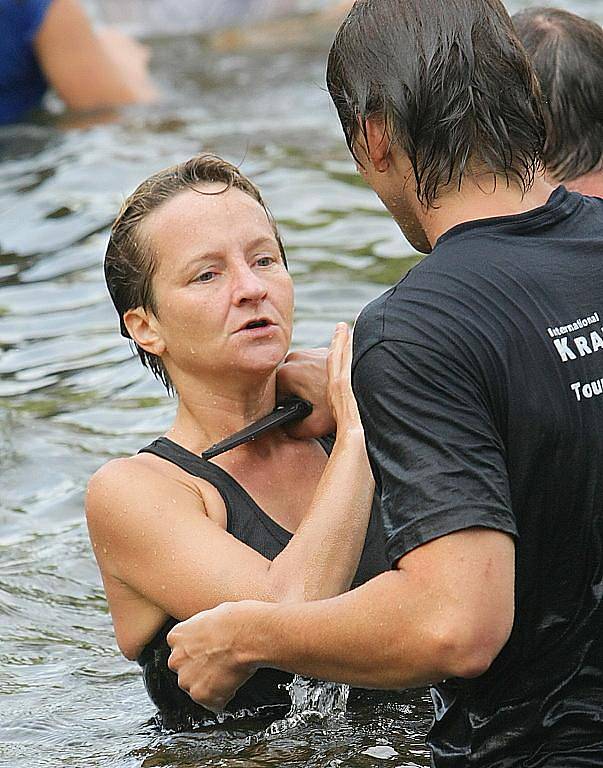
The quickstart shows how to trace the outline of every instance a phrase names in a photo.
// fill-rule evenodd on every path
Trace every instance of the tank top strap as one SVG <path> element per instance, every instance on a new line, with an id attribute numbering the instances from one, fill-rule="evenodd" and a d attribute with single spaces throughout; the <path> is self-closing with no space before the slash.
<path id="1" fill-rule="evenodd" d="M 316 438 L 317 441 L 321 446 L 327 455 L 330 456 L 331 452 L 332 452 L 336 437 L 335 433 L 328 433 L 330 434 Z"/>
<path id="2" fill-rule="evenodd" d="M 151 453 L 178 466 L 189 474 L 200 478 L 217 487 L 226 485 L 238 490 L 234 485 L 236 481 L 225 471 L 216 465 L 163 436 L 158 438 L 148 445 L 139 450 L 138 453 Z"/>
<path id="3" fill-rule="evenodd" d="M 267 515 L 240 483 L 224 469 L 194 453 L 167 438 L 162 436 L 138 451 L 138 453 L 150 453 L 174 464 L 189 474 L 204 480 L 211 484 L 219 493 L 225 505 L 227 516 L 227 531 L 271 560 L 288 544 L 292 534 Z"/>

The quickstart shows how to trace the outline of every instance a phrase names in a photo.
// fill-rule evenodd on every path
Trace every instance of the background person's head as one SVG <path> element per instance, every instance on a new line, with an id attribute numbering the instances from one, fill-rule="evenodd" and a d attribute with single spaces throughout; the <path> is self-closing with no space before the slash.
<path id="1" fill-rule="evenodd" d="M 352 154 L 362 162 L 359 151 L 367 141 L 366 127 L 371 120 L 382 120 L 389 139 L 409 160 L 411 192 L 424 207 L 434 206 L 445 193 L 459 189 L 468 176 L 517 186 L 524 192 L 530 188 L 539 169 L 544 137 L 544 123 L 539 88 L 530 63 L 516 36 L 512 23 L 502 4 L 496 0 L 357 0 L 338 32 L 328 58 L 327 83 Z"/>
<path id="2" fill-rule="evenodd" d="M 530 56 L 540 82 L 544 98 L 547 133 L 544 156 L 547 175 L 552 181 L 562 182 L 571 188 L 580 189 L 580 178 L 597 172 L 601 173 L 600 191 L 603 195 L 603 30 L 600 25 L 560 9 L 540 7 L 522 11 L 512 18 L 519 36 Z"/>
<path id="3" fill-rule="evenodd" d="M 216 234 L 221 236 L 224 229 L 223 220 L 231 227 L 224 235 L 222 244 L 235 238 L 239 223 L 237 215 L 241 217 L 241 226 L 247 221 L 258 230 L 250 235 L 263 235 L 280 263 L 286 268 L 286 258 L 276 224 L 257 187 L 233 165 L 215 155 L 203 154 L 175 166 L 162 170 L 143 181 L 124 203 L 112 227 L 104 264 L 106 283 L 119 317 L 122 335 L 133 340 L 141 360 L 171 392 L 173 384 L 162 356 L 149 350 L 154 346 L 141 341 L 140 328 L 150 319 L 159 322 L 167 315 L 177 315 L 179 310 L 186 311 L 186 299 L 181 306 L 160 306 L 161 286 L 156 285 L 159 274 L 170 276 L 185 256 L 183 252 L 187 246 L 195 252 L 212 252 Z M 190 322 L 185 318 L 178 335 L 184 336 L 190 325 L 193 333 L 196 317 L 191 317 Z M 191 272 L 190 283 L 199 277 Z M 165 234 L 172 227 L 172 236 Z M 286 285 L 291 281 L 286 274 Z M 158 220 L 165 215 L 166 221 Z"/>

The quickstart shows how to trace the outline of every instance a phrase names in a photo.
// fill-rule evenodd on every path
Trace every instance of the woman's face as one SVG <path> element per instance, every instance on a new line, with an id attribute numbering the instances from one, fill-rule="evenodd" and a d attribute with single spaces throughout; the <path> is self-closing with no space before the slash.
<path id="1" fill-rule="evenodd" d="M 161 356 L 175 382 L 178 371 L 219 381 L 231 373 L 267 375 L 274 370 L 287 353 L 291 337 L 293 306 L 293 285 L 282 259 L 272 227 L 262 207 L 246 193 L 234 187 L 222 193 L 223 185 L 204 185 L 201 191 L 219 194 L 201 194 L 193 190 L 182 191 L 151 214 L 142 226 L 142 234 L 149 238 L 157 261 L 153 284 L 157 310 L 157 328 L 166 349 Z"/>

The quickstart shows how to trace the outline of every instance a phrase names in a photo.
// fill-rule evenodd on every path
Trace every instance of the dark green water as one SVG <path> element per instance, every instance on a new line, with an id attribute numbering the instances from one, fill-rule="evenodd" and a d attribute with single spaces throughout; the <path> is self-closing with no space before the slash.
<path id="1" fill-rule="evenodd" d="M 88 543 L 83 514 L 83 492 L 89 475 L 107 459 L 132 452 L 169 425 L 173 406 L 121 338 L 103 285 L 101 265 L 108 227 L 124 196 L 150 172 L 204 149 L 217 152 L 238 163 L 259 183 L 282 228 L 297 289 L 295 346 L 324 345 L 338 319 L 352 321 L 361 307 L 407 271 L 417 258 L 371 191 L 365 188 L 356 174 L 322 84 L 327 36 L 315 28 L 303 45 L 274 45 L 217 52 L 195 37 L 153 42 L 154 63 L 168 95 L 162 106 L 126 112 L 115 122 L 75 130 L 59 119 L 0 130 L 0 620 L 0 762 L 14 768 L 196 766 L 429 766 L 423 735 L 430 721 L 430 703 L 414 693 L 401 702 L 367 705 L 336 720 L 309 724 L 250 744 L 262 725 L 235 725 L 216 731 L 185 735 L 160 734 L 151 724 L 153 709 L 143 689 L 137 666 L 122 659 L 116 648 L 100 582 Z M 573 8 L 603 15 L 603 4 L 599 0 Z"/>

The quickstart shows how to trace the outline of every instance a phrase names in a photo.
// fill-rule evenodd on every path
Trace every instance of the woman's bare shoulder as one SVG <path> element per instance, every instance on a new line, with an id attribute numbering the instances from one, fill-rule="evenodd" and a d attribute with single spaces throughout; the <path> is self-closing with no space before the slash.
<path id="1" fill-rule="evenodd" d="M 151 454 L 137 454 L 133 456 L 115 458 L 100 467 L 89 480 L 86 496 L 86 511 L 89 520 L 99 514 L 104 517 L 113 511 L 127 507 L 132 510 L 141 505 L 148 509 L 149 499 L 159 503 L 162 498 L 187 491 L 189 495 L 191 490 L 196 491 L 194 484 L 186 482 L 186 478 L 180 477 L 181 471 Z"/>
<path id="2" fill-rule="evenodd" d="M 124 488 L 124 483 L 137 482 L 140 477 L 148 480 L 149 476 L 158 474 L 140 454 L 132 456 L 115 458 L 102 465 L 91 477 L 88 484 L 88 496 L 104 493 L 108 491 L 119 491 Z"/>

